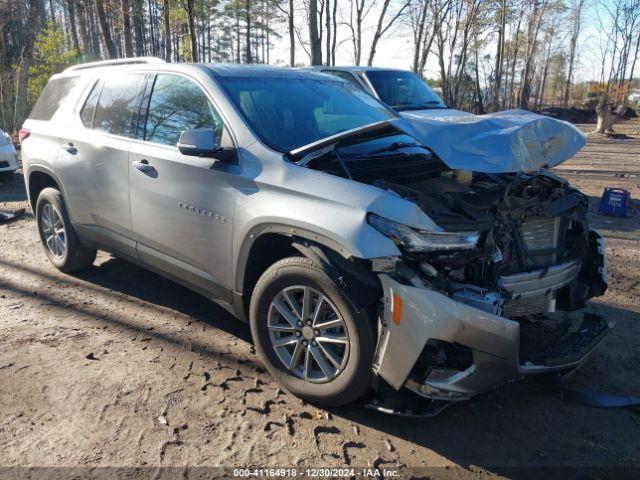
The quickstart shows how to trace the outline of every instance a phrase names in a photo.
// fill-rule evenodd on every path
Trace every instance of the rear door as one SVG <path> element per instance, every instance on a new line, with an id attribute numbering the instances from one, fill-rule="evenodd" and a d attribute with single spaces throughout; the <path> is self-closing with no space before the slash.
<path id="1" fill-rule="evenodd" d="M 239 165 L 226 164 L 214 159 L 182 155 L 175 146 L 182 131 L 200 128 L 214 128 L 220 132 L 222 146 L 233 147 L 233 142 L 217 111 L 202 87 L 189 77 L 176 74 L 157 74 L 149 100 L 145 125 L 138 141 L 132 143 L 129 166 L 131 205 L 133 228 L 137 241 L 138 257 L 150 266 L 177 277 L 194 289 L 209 296 L 229 302 L 231 289 L 231 247 L 235 188 L 231 184 L 240 170 Z"/>
<path id="2" fill-rule="evenodd" d="M 62 133 L 63 143 L 57 165 L 74 223 L 78 224 L 81 235 L 106 245 L 131 256 L 135 256 L 135 243 L 132 239 L 132 229 L 129 190 L 129 157 L 130 141 L 135 135 L 135 121 L 138 114 L 147 76 L 143 74 L 124 74 L 120 73 L 96 79 L 88 86 L 86 99 L 78 109 L 75 124 Z"/>

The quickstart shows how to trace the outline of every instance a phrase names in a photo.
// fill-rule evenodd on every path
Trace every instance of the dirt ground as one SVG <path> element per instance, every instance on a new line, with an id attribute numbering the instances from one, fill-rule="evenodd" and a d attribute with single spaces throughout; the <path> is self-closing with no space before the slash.
<path id="1" fill-rule="evenodd" d="M 61 274 L 46 260 L 30 208 L 22 219 L 0 227 L 0 467 L 50 466 L 61 467 L 180 467 L 175 476 L 190 478 L 187 466 L 329 467 L 430 467 L 428 478 L 490 477 L 531 478 L 532 467 L 540 467 L 533 479 L 572 473 L 557 467 L 602 467 L 601 479 L 615 472 L 616 477 L 640 473 L 640 414 L 627 409 L 597 409 L 563 402 L 527 382 L 516 382 L 478 399 L 450 407 L 436 418 L 416 420 L 384 415 L 358 405 L 332 410 L 317 409 L 280 390 L 256 359 L 247 327 L 211 302 L 167 280 L 101 252 L 93 269 L 78 275 Z M 640 122 L 629 122 L 616 128 L 632 138 L 611 140 L 591 136 L 587 147 L 556 171 L 590 195 L 591 222 L 606 236 L 610 285 L 607 294 L 593 302 L 598 311 L 617 324 L 612 334 L 572 380 L 572 385 L 590 386 L 606 392 L 640 395 L 640 214 L 624 220 L 596 215 L 597 202 L 605 186 L 626 187 L 636 199 L 640 198 Z M 9 184 L 0 185 L 0 209 L 28 207 L 20 174 Z M 10 479 L 18 470 L 7 470 Z"/>

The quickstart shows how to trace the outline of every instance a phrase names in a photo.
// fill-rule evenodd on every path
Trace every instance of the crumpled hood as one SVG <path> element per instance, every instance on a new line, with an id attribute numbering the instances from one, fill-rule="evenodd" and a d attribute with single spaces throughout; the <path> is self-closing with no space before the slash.
<path id="1" fill-rule="evenodd" d="M 430 148 L 451 168 L 487 173 L 528 172 L 554 167 L 575 155 L 586 143 L 585 137 L 573 124 L 522 110 L 511 110 L 482 115 L 475 115 L 449 109 L 404 112 L 396 125 Z"/>

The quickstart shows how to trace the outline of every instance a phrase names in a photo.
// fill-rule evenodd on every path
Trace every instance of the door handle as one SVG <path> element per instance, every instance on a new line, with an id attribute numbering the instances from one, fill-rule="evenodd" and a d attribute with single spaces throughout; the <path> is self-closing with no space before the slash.
<path id="1" fill-rule="evenodd" d="M 69 153 L 74 154 L 76 154 L 78 150 L 72 142 L 70 142 L 63 144 L 61 147 Z"/>
<path id="2" fill-rule="evenodd" d="M 139 161 L 134 161 L 133 160 L 132 165 L 140 171 L 144 173 L 148 173 L 153 171 L 155 170 L 153 166 L 148 164 L 148 160 L 144 159 L 143 159 Z"/>

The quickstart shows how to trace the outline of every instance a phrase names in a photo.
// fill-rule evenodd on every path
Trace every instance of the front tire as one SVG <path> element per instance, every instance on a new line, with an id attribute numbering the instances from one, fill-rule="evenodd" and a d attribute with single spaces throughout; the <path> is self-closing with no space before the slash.
<path id="1" fill-rule="evenodd" d="M 87 268 L 93 264 L 96 256 L 96 250 L 85 248 L 79 241 L 73 229 L 62 194 L 56 189 L 51 187 L 41 190 L 36 203 L 36 219 L 41 240 L 48 258 L 55 267 L 64 272 L 71 272 Z"/>
<path id="2" fill-rule="evenodd" d="M 334 407 L 352 402 L 364 395 L 371 386 L 371 370 L 375 343 L 372 316 L 368 310 L 357 312 L 347 297 L 321 268 L 312 260 L 302 257 L 291 257 L 279 261 L 266 270 L 257 283 L 252 295 L 250 307 L 250 327 L 258 356 L 273 376 L 290 392 L 312 403 Z"/>

